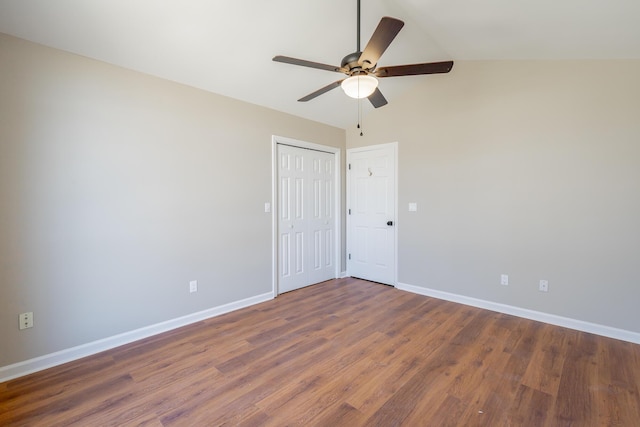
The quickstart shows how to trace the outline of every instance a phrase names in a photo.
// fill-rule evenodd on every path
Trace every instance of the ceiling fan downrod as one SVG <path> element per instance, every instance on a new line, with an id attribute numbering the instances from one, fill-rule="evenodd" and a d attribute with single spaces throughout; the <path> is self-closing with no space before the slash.
<path id="1" fill-rule="evenodd" d="M 356 52 L 361 52 L 360 34 L 361 32 L 361 1 L 357 0 L 357 45 Z"/>

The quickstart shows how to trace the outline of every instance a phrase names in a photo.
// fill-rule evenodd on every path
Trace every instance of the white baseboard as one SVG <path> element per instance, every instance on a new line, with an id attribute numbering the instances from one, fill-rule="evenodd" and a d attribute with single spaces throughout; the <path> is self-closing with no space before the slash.
<path id="1" fill-rule="evenodd" d="M 31 359 L 6 366 L 0 368 L 0 382 L 6 381 L 88 356 L 126 344 L 184 326 L 213 317 L 263 302 L 273 299 L 274 293 L 270 292 L 205 310 L 117 335 Z"/>
<path id="2" fill-rule="evenodd" d="M 497 312 L 546 323 L 616 339 L 634 343 L 640 344 L 640 333 L 574 319 L 508 305 L 479 299 L 432 289 L 415 286 L 402 283 L 397 283 L 396 288 L 402 290 L 422 295 L 485 309 Z"/>

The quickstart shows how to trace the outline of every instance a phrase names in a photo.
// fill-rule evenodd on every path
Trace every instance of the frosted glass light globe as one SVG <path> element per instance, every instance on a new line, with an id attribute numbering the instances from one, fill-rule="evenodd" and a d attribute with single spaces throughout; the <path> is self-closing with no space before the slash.
<path id="1" fill-rule="evenodd" d="M 375 77 L 368 75 L 354 75 L 342 81 L 341 86 L 347 96 L 358 99 L 369 97 L 376 89 L 378 85 L 378 81 Z"/>

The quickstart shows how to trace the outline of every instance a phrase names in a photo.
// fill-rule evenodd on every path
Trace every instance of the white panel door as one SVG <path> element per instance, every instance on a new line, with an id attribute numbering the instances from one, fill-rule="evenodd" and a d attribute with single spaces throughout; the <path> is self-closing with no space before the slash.
<path id="1" fill-rule="evenodd" d="M 395 176 L 395 144 L 387 144 L 382 146 L 349 150 L 347 155 L 349 186 L 348 215 L 347 256 L 348 275 L 395 286 L 395 249 L 396 238 L 395 209 Z"/>
<path id="2" fill-rule="evenodd" d="M 279 291 L 284 292 L 306 286 L 308 273 L 306 267 L 305 253 L 306 237 L 306 223 L 304 202 L 306 194 L 305 178 L 307 174 L 307 167 L 303 153 L 290 147 L 278 145 L 278 172 L 279 188 L 278 192 L 279 214 L 278 234 L 279 238 Z"/>
<path id="3" fill-rule="evenodd" d="M 335 243 L 334 192 L 335 183 L 334 158 L 333 154 L 311 150 L 304 150 L 311 167 L 307 179 L 311 188 L 308 200 L 308 220 L 309 246 L 308 251 L 310 255 L 309 264 L 310 284 L 318 283 L 335 277 L 334 259 Z"/>
<path id="4" fill-rule="evenodd" d="M 335 277 L 334 254 L 335 222 L 333 205 L 335 169 L 333 154 L 283 145 L 277 146 L 278 165 L 278 201 L 279 205 L 278 236 L 278 291 L 282 293 L 330 279 Z"/>

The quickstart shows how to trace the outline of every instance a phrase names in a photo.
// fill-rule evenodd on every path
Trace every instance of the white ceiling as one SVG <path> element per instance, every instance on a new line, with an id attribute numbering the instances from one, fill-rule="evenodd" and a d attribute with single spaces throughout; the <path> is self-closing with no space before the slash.
<path id="1" fill-rule="evenodd" d="M 356 50 L 356 0 L 0 0 L 0 32 L 267 107 L 343 128 L 354 124 L 358 105 L 338 88 L 307 103 L 298 103 L 297 99 L 331 82 L 343 78 L 340 74 L 272 62 L 271 58 L 278 54 L 339 66 L 342 57 Z M 473 60 L 640 59 L 640 0 L 362 0 L 362 49 L 382 16 L 392 16 L 405 21 L 405 26 L 379 62 L 379 66 L 446 60 Z M 419 80 L 445 76 L 413 76 L 382 79 L 379 86 L 390 103 Z"/>

